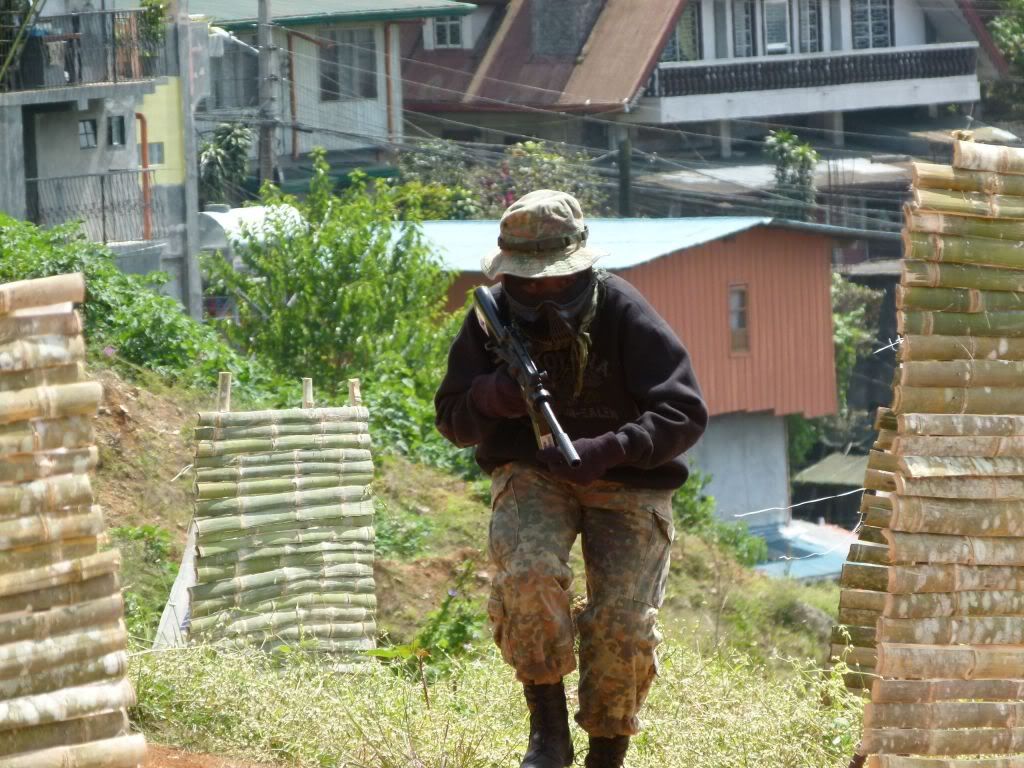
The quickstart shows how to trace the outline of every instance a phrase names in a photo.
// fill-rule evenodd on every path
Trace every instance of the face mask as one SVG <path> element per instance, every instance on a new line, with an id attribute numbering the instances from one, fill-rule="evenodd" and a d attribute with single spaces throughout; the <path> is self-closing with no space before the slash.
<path id="1" fill-rule="evenodd" d="M 505 290 L 510 309 L 521 322 L 533 326 L 553 326 L 552 330 L 560 330 L 565 326 L 571 331 L 576 321 L 592 303 L 596 279 L 592 270 L 588 270 L 573 284 L 559 293 L 546 297 L 528 296 L 517 290 L 517 279 L 505 279 Z"/>

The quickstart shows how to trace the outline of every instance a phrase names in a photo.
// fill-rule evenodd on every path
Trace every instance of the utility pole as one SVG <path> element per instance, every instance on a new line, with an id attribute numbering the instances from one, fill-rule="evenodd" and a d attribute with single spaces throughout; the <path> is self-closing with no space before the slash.
<path id="1" fill-rule="evenodd" d="M 619 216 L 624 217 L 633 217 L 633 210 L 631 179 L 631 164 L 632 154 L 631 141 L 627 132 L 619 142 L 617 160 L 619 176 Z"/>
<path id="2" fill-rule="evenodd" d="M 276 154 L 274 144 L 276 128 L 278 123 L 277 86 L 278 81 L 276 50 L 273 45 L 270 0 L 259 0 L 258 17 L 258 45 L 259 49 L 258 68 L 260 109 L 259 118 L 259 178 L 261 184 L 266 181 L 275 182 Z"/>

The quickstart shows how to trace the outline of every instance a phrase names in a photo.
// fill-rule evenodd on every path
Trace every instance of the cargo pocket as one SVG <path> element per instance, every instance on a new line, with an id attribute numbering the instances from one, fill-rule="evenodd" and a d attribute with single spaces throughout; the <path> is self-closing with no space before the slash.
<path id="1" fill-rule="evenodd" d="M 498 568 L 504 570 L 511 555 L 519 545 L 519 512 L 514 487 L 514 475 L 503 468 L 496 471 L 492 480 L 492 512 L 489 524 L 488 549 L 492 563 Z"/>
<path id="2" fill-rule="evenodd" d="M 648 542 L 644 552 L 638 570 L 632 599 L 659 609 L 664 601 L 666 583 L 669 574 L 671 545 L 674 539 L 674 523 L 672 519 L 670 506 L 664 509 L 651 505 L 642 508 L 649 514 Z"/>

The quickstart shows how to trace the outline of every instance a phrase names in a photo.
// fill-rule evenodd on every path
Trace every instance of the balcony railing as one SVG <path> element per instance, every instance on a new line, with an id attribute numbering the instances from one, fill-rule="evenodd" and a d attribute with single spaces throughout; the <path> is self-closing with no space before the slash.
<path id="1" fill-rule="evenodd" d="M 816 88 L 851 84 L 975 75 L 977 63 L 977 43 L 969 42 L 833 53 L 785 55 L 754 58 L 660 64 L 653 74 L 645 92 L 647 97 L 668 97 L 799 88 Z"/>
<path id="2" fill-rule="evenodd" d="M 163 207 L 154 189 L 153 170 L 129 169 L 97 174 L 26 180 L 28 218 L 35 223 L 44 226 L 52 226 L 78 220 L 87 238 L 101 243 L 139 241 L 165 237 Z"/>
<path id="3" fill-rule="evenodd" d="M 29 23 L 12 14 L 4 14 L 0 21 L 0 68 L 9 57 L 11 62 L 0 81 L 0 91 L 33 90 L 87 84 L 139 81 L 167 74 L 166 24 L 146 17 L 144 11 L 104 11 L 41 17 Z"/>

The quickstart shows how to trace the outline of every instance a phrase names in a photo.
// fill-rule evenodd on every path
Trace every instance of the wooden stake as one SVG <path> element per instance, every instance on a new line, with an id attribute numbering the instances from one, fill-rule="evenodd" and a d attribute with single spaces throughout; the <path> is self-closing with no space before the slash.
<path id="1" fill-rule="evenodd" d="M 314 407 L 313 392 L 313 383 L 312 378 L 302 378 L 302 385 L 303 390 L 302 399 L 302 408 L 306 409 Z"/>
<path id="2" fill-rule="evenodd" d="M 349 404 L 355 406 L 361 405 L 362 401 L 360 387 L 360 380 L 356 378 L 348 379 L 349 397 Z"/>
<path id="3" fill-rule="evenodd" d="M 217 410 L 221 412 L 226 412 L 230 411 L 231 399 L 231 384 L 232 376 L 230 372 L 220 372 L 218 386 L 218 401 Z"/>

